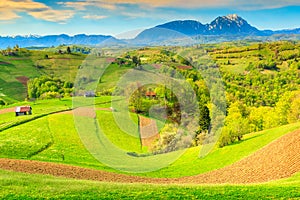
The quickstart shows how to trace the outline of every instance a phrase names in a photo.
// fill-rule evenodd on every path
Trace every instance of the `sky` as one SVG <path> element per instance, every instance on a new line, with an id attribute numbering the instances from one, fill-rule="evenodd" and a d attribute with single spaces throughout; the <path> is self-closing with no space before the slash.
<path id="1" fill-rule="evenodd" d="M 196 0 L 161 0 L 157 1 L 153 0 L 92 0 L 0 0 L 0 36 L 25 35 L 47 35 L 66 34 L 70 35 L 83 34 L 113 35 L 119 38 L 128 38 L 133 37 L 143 29 L 155 26 L 169 21 L 190 19 L 199 21 L 204 24 L 209 23 L 219 16 L 224 16 L 230 14 L 237 14 L 246 20 L 252 25 L 262 30 L 269 29 L 274 30 L 300 28 L 300 0 Z"/>

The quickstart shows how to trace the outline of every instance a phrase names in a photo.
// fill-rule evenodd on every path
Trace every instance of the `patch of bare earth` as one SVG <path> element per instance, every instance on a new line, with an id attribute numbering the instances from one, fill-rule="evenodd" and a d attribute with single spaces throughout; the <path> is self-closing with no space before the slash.
<path id="1" fill-rule="evenodd" d="M 140 126 L 140 135 L 141 133 L 142 146 L 152 147 L 151 146 L 155 140 L 159 139 L 159 135 L 157 126 L 156 121 L 149 118 L 143 117 L 144 116 L 139 116 Z"/>
<path id="2" fill-rule="evenodd" d="M 15 109 L 16 108 L 4 108 L 6 109 L 1 109 L 0 112 L 0 114 L 13 113 L 14 113 Z"/>
<path id="3" fill-rule="evenodd" d="M 213 171 L 207 173 L 189 177 L 175 178 L 149 178 L 126 175 L 96 170 L 77 167 L 60 164 L 24 160 L 0 159 L 0 167 L 1 169 L 38 174 L 47 174 L 69 178 L 95 180 L 99 181 L 112 182 L 137 183 L 174 184 L 211 184 L 230 183 L 234 184 L 255 183 L 260 183 L 283 178 L 286 178 L 300 171 L 300 131 L 296 131 L 284 136 L 251 155 L 229 166 Z"/>
<path id="4" fill-rule="evenodd" d="M 93 109 L 95 108 L 85 107 L 79 107 L 81 108 L 77 108 L 73 110 L 61 112 L 57 114 L 69 114 L 79 116 L 94 118 L 96 118 L 96 114 L 95 112 L 96 110 L 107 111 L 112 111 L 111 108 L 97 108 Z"/>
<path id="5" fill-rule="evenodd" d="M 0 65 L 10 65 L 12 64 L 4 61 L 0 61 Z"/>
<path id="6" fill-rule="evenodd" d="M 29 80 L 29 78 L 25 76 L 20 76 L 15 78 L 26 87 L 27 87 L 27 83 Z"/>

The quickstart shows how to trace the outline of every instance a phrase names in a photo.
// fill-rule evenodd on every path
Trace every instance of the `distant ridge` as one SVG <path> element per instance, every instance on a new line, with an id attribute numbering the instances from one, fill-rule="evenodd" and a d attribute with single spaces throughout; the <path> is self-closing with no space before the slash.
<path id="1" fill-rule="evenodd" d="M 11 36 L 1 37 L 0 35 L 0 48 L 7 48 L 8 46 L 12 47 L 16 45 L 17 44 L 22 47 L 48 47 L 62 45 L 62 44 L 69 45 L 73 44 L 84 45 L 89 45 L 96 46 L 105 43 L 109 44 L 122 43 L 122 41 L 118 40 L 115 38 L 111 36 L 101 35 L 90 35 L 80 34 L 72 36 L 66 35 L 67 34 L 63 34 L 59 35 L 53 35 L 41 36 L 35 35 L 15 36 Z"/>
<path id="2" fill-rule="evenodd" d="M 147 29 L 140 33 L 134 40 L 137 43 L 148 43 L 151 41 L 160 41 L 189 36 L 217 36 L 230 37 L 231 39 L 235 36 L 239 38 L 243 37 L 252 36 L 271 36 L 277 34 L 300 34 L 300 29 L 283 30 L 279 31 L 265 30 L 260 30 L 255 27 L 250 25 L 246 20 L 236 14 L 232 14 L 225 16 L 220 16 L 208 24 L 203 24 L 200 22 L 193 20 L 178 20 L 155 26 L 155 27 Z"/>
<path id="3" fill-rule="evenodd" d="M 121 40 L 117 39 L 112 36 L 102 35 L 90 35 L 80 34 L 72 36 L 69 36 L 65 34 L 57 35 L 37 36 L 39 35 L 12 36 L 0 37 L 0 48 L 2 49 L 15 46 L 17 44 L 22 47 L 48 47 L 62 45 L 62 44 L 69 45 L 73 44 L 94 46 L 103 45 L 107 46 L 112 45 L 121 45 L 125 44 L 130 45 L 172 45 L 174 44 L 183 45 L 189 42 L 196 42 L 190 38 L 201 40 L 201 43 L 207 43 L 229 41 L 248 39 L 257 40 L 270 40 L 295 39 L 300 39 L 300 28 L 274 31 L 270 30 L 260 30 L 250 24 L 244 19 L 236 14 L 232 14 L 225 16 L 220 16 L 208 24 L 202 24 L 201 22 L 193 20 L 178 20 L 165 23 L 145 30 L 140 33 L 133 39 Z M 190 41 L 185 40 L 187 37 Z"/>

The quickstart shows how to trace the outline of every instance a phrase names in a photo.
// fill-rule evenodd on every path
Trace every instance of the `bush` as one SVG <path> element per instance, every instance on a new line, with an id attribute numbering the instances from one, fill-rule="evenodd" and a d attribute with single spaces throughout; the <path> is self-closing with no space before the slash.
<path id="1" fill-rule="evenodd" d="M 6 102 L 4 100 L 0 99 L 0 105 L 6 105 Z"/>

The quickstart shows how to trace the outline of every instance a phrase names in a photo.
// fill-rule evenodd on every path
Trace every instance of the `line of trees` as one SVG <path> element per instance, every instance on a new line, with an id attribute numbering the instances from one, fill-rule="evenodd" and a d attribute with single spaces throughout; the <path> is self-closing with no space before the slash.
<path id="1" fill-rule="evenodd" d="M 237 101 L 231 104 L 228 109 L 228 113 L 226 119 L 225 125 L 222 130 L 222 133 L 219 142 L 219 146 L 222 147 L 241 140 L 245 134 L 249 133 L 263 130 L 283 125 L 300 121 L 300 91 L 293 91 L 291 92 L 286 92 L 280 99 L 277 103 L 275 107 L 266 106 L 254 107 L 248 107 L 241 102 Z"/>
<path id="2" fill-rule="evenodd" d="M 58 98 L 71 96 L 73 91 L 73 83 L 63 81 L 57 78 L 54 78 L 46 76 L 43 76 L 29 80 L 27 85 L 28 89 L 28 98 L 33 99 L 37 98 L 44 99 Z"/>

